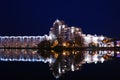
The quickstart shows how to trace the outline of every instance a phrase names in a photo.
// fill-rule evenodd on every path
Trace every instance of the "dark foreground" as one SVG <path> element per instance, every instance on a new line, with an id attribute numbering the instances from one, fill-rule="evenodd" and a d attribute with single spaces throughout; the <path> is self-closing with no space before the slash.
<path id="1" fill-rule="evenodd" d="M 1 78 L 0 80 L 19 80 L 17 79 L 22 80 L 55 80 L 54 76 L 52 75 L 52 71 L 49 70 L 49 68 L 48 64 L 47 64 L 40 62 L 33 62 L 35 63 L 31 62 L 0 62 L 0 78 Z M 93 64 L 95 63 L 89 64 L 87 64 L 83 65 L 81 70 L 73 72 L 70 71 L 64 75 L 60 78 L 58 79 L 61 80 L 99 80 L 97 79 L 106 80 L 104 79 L 109 80 L 107 79 L 115 80 L 119 79 L 120 73 L 120 59 L 116 59 L 114 60 L 108 61 L 103 63 Z"/>

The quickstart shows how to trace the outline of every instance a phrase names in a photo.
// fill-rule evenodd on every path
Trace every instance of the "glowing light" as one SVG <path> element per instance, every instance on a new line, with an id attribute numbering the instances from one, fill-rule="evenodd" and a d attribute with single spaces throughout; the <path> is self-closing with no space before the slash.
<path id="1" fill-rule="evenodd" d="M 103 57 L 102 57 L 100 60 L 102 64 L 105 60 Z"/>
<path id="2" fill-rule="evenodd" d="M 58 72 L 61 73 L 60 63 L 58 67 Z"/>
<path id="3" fill-rule="evenodd" d="M 60 20 L 58 19 L 54 22 L 60 22 Z"/>
<path id="4" fill-rule="evenodd" d="M 76 27 L 76 31 L 79 31 L 81 29 L 77 28 Z"/>
<path id="5" fill-rule="evenodd" d="M 52 58 L 49 58 L 48 61 L 51 65 L 52 62 Z"/>
<path id="6" fill-rule="evenodd" d="M 93 41 L 94 43 L 98 43 L 98 37 L 93 37 Z"/>
<path id="7" fill-rule="evenodd" d="M 104 38 L 104 36 L 100 36 L 100 40 L 103 40 Z"/>
<path id="8" fill-rule="evenodd" d="M 65 56 L 66 56 L 66 52 L 64 50 L 62 54 Z"/>
<path id="9" fill-rule="evenodd" d="M 59 35 L 61 32 L 61 25 L 59 25 Z"/>
<path id="10" fill-rule="evenodd" d="M 73 35 L 74 31 L 74 27 L 71 27 L 71 32 Z"/>
<path id="11" fill-rule="evenodd" d="M 118 54 L 120 54 L 120 51 L 115 52 Z"/>
<path id="12" fill-rule="evenodd" d="M 65 25 L 62 25 L 62 28 L 65 28 Z"/>
<path id="13" fill-rule="evenodd" d="M 65 73 L 65 71 L 66 70 L 62 69 L 62 72 Z"/>
<path id="14" fill-rule="evenodd" d="M 71 70 L 74 71 L 75 69 L 74 70 L 74 65 L 72 63 L 71 68 Z"/>
<path id="15" fill-rule="evenodd" d="M 90 63 L 91 61 L 91 56 L 89 55 L 88 54 L 85 58 L 85 62 Z"/>
<path id="16" fill-rule="evenodd" d="M 98 55 L 96 54 L 94 55 L 93 56 L 93 60 L 96 64 L 97 62 L 99 59 L 98 60 Z"/>
<path id="17" fill-rule="evenodd" d="M 63 46 L 66 46 L 66 43 L 64 41 Z"/>

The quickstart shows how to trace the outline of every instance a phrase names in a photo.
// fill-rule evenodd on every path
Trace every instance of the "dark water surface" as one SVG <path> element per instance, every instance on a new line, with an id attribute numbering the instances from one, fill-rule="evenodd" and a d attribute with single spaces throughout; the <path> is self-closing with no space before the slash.
<path id="1" fill-rule="evenodd" d="M 46 50 L 42 52 L 37 51 L 33 50 L 9 50 L 3 50 L 2 48 L 0 55 L 0 75 L 1 79 L 8 80 L 19 80 L 17 79 L 26 80 L 31 80 L 29 79 L 36 80 L 56 80 L 55 76 L 60 75 L 58 79 L 59 80 L 91 80 L 91 79 L 95 80 L 102 79 L 100 80 L 110 79 L 114 80 L 118 78 L 119 78 L 120 66 L 120 64 L 119 51 L 97 51 L 66 51 L 60 52 L 48 51 Z M 98 61 L 102 58 L 106 59 L 105 60 L 103 63 L 100 61 Z M 97 55 L 99 60 L 96 59 L 95 55 Z M 88 61 L 84 61 L 88 59 L 86 58 L 89 57 L 89 59 Z M 56 75 L 53 75 L 53 71 L 54 73 Z M 97 63 L 94 61 L 97 60 Z M 78 65 L 82 65 L 83 66 L 78 66 Z M 56 56 L 57 54 L 57 58 Z"/>
<path id="2" fill-rule="evenodd" d="M 17 79 L 25 80 L 23 79 L 30 80 L 28 79 L 37 80 L 55 80 L 54 76 L 52 75 L 52 71 L 49 70 L 49 66 L 47 64 L 40 62 L 0 62 L 0 77 L 4 79 L 4 80 L 8 79 L 9 80 L 19 80 Z M 73 72 L 69 71 L 69 72 L 65 74 L 60 78 L 59 79 L 59 80 L 63 79 L 61 80 L 89 80 L 93 79 L 95 80 L 99 79 L 103 80 L 107 79 L 111 79 L 113 80 L 119 78 L 120 66 L 120 60 L 116 60 L 116 61 L 105 62 L 101 64 L 102 63 L 94 64 L 95 63 L 89 64 L 85 64 L 82 68 L 82 70 Z"/>

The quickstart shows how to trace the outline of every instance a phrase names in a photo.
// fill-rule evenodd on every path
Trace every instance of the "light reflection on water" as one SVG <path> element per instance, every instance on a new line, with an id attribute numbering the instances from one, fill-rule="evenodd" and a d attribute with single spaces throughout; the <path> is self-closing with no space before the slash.
<path id="1" fill-rule="evenodd" d="M 20 61 L 37 62 L 41 62 L 48 63 L 50 67 L 50 68 L 53 72 L 53 75 L 57 78 L 58 78 L 68 71 L 73 71 L 82 69 L 81 68 L 82 64 L 89 63 L 95 63 L 95 64 L 99 62 L 102 63 L 105 61 L 112 59 L 114 57 L 120 57 L 120 52 L 118 51 L 104 51 L 106 50 L 102 51 L 101 50 L 99 51 L 63 51 L 65 50 L 57 52 L 53 50 L 40 50 L 24 49 L 0 49 L 0 61 Z"/>

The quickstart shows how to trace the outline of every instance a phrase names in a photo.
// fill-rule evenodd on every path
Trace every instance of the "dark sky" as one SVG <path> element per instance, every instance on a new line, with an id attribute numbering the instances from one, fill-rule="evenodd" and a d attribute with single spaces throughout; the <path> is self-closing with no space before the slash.
<path id="1" fill-rule="evenodd" d="M 120 1 L 118 0 L 1 0 L 0 3 L 0 35 L 41 35 L 48 34 L 49 29 L 52 25 L 53 22 L 57 19 L 64 20 L 68 25 L 69 26 L 76 26 L 81 27 L 84 33 L 103 35 L 113 37 L 119 37 L 120 35 L 120 30 L 119 32 L 120 26 Z"/>

